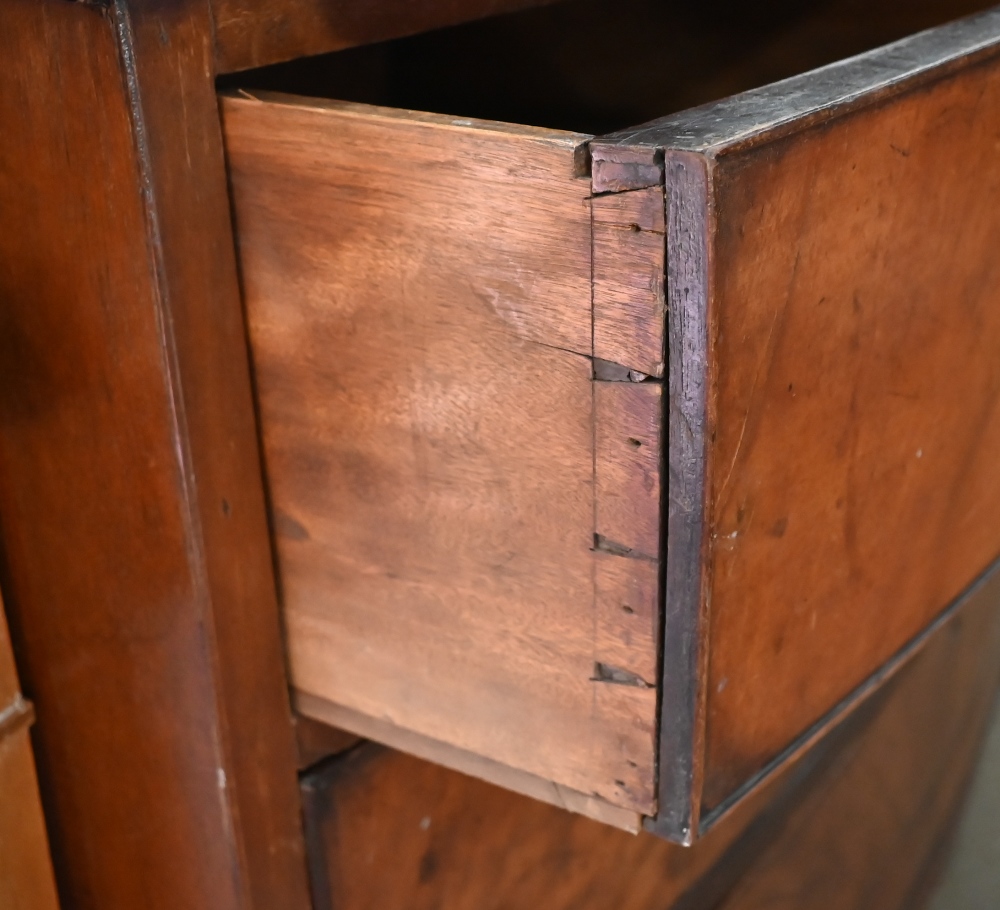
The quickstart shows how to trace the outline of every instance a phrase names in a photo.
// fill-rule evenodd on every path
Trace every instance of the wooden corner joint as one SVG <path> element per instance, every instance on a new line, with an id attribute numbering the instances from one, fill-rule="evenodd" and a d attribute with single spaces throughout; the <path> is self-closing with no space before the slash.
<path id="1" fill-rule="evenodd" d="M 607 157 L 593 156 L 592 190 L 594 497 L 595 600 L 598 637 L 592 681 L 605 691 L 602 697 L 626 705 L 641 736 L 633 737 L 630 767 L 643 769 L 641 781 L 628 789 L 629 804 L 649 815 L 656 814 L 656 744 L 658 729 L 657 704 L 661 617 L 660 595 L 663 438 L 662 396 L 665 367 L 665 205 L 661 165 L 653 161 L 613 161 L 621 179 L 610 185 Z M 623 775 L 618 785 L 638 775 Z"/>

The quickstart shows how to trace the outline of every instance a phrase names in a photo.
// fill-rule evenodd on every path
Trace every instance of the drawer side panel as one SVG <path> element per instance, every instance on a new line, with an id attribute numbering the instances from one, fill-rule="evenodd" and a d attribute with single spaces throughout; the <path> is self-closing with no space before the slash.
<path id="1" fill-rule="evenodd" d="M 632 637 L 602 616 L 595 583 L 602 554 L 594 548 L 594 403 L 592 375 L 590 185 L 579 164 L 586 137 L 330 103 L 224 98 L 223 109 L 293 684 L 303 693 L 634 811 L 654 811 L 655 692 L 608 684 L 596 670 L 610 641 L 625 663 L 643 668 L 656 660 L 656 637 L 648 624 Z"/>

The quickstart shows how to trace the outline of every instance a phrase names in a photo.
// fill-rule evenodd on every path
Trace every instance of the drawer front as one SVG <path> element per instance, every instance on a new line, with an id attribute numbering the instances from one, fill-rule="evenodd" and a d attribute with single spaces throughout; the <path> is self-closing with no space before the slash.
<path id="1" fill-rule="evenodd" d="M 688 842 L 849 711 L 923 645 L 928 633 L 999 554 L 995 350 L 1000 338 L 1000 268 L 992 251 L 1000 225 L 998 12 L 990 12 L 772 86 L 603 138 L 367 106 L 246 92 L 221 99 L 293 679 L 303 712 L 630 828 L 647 815 L 662 835 Z"/>
<path id="2" fill-rule="evenodd" d="M 678 807 L 692 793 L 691 817 L 719 810 L 938 615 L 1000 554 L 999 410 L 1000 262 L 994 251 L 1000 231 L 1000 65 L 996 62 L 1000 13 L 994 11 L 919 35 L 859 58 L 600 141 L 594 148 L 597 190 L 644 188 L 659 167 L 665 171 L 668 229 L 670 502 L 667 539 L 664 748 L 692 756 L 691 764 L 662 762 L 664 802 Z M 676 671 L 693 651 L 687 680 Z"/>

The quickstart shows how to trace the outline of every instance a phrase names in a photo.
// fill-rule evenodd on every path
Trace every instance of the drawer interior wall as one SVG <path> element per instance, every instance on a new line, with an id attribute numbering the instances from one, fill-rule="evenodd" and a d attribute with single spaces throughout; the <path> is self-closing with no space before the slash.
<path id="1" fill-rule="evenodd" d="M 885 568 L 883 580 L 859 582 L 856 541 L 821 542 L 839 494 L 812 489 L 823 458 L 795 459 L 771 398 L 760 404 L 761 439 L 744 440 L 758 383 L 750 364 L 773 354 L 764 303 L 740 324 L 746 301 L 765 300 L 806 250 L 842 249 L 848 262 L 867 241 L 836 209 L 763 237 L 743 237 L 794 197 L 837 201 L 838 167 L 895 128 L 913 129 L 914 161 L 873 158 L 858 194 L 884 259 L 927 262 L 937 238 L 916 242 L 906 231 L 906 205 L 950 148 L 932 124 L 995 81 L 911 94 L 824 127 L 710 153 L 705 193 L 678 180 L 676 196 L 702 194 L 716 221 L 691 221 L 709 239 L 718 311 L 746 331 L 746 345 L 716 345 L 727 360 L 709 364 L 714 426 L 704 438 L 704 525 L 688 551 L 671 543 L 676 446 L 684 442 L 664 399 L 682 334 L 669 317 L 670 280 L 693 227 L 671 218 L 671 173 L 701 153 L 646 146 L 594 136 L 803 71 L 968 11 L 953 4 L 787 4 L 767 17 L 635 0 L 578 0 L 469 26 L 230 76 L 219 85 L 280 584 L 298 709 L 311 716 L 629 829 L 659 814 L 669 837 L 691 839 L 700 815 L 722 812 L 904 652 L 995 558 L 1000 541 L 970 524 L 938 570 L 899 585 L 910 552 L 937 553 L 938 537 L 884 543 L 880 516 L 865 512 L 863 574 Z M 849 396 L 820 392 L 798 427 L 815 449 L 833 419 L 885 451 L 838 447 L 828 474 L 873 491 L 903 458 L 883 431 L 896 420 L 932 431 L 938 415 L 953 414 L 950 434 L 967 443 L 982 430 L 963 390 L 988 387 L 962 350 L 974 331 L 966 324 L 948 344 L 860 323 L 871 335 L 885 384 L 916 382 L 906 405 L 881 396 L 866 412 Z M 911 482 L 899 514 L 944 521 L 954 500 L 989 506 L 999 494 L 984 467 L 969 466 L 957 441 L 932 477 Z M 859 374 L 858 339 L 818 329 L 809 306 L 789 295 L 800 316 L 788 345 L 816 352 L 790 361 L 806 389 L 817 364 L 840 358 L 835 384 Z M 729 481 L 767 503 L 783 500 L 748 568 L 729 558 L 750 510 L 723 502 Z M 896 274 L 874 268 L 865 280 L 889 315 L 930 320 L 930 310 Z M 973 280 L 993 216 L 982 214 L 962 256 L 916 282 L 942 288 Z M 669 546 L 695 588 L 683 635 L 671 626 Z M 820 256 L 802 293 L 849 302 L 858 274 L 824 270 Z M 953 372 L 946 383 L 918 383 L 907 350 Z M 812 629 L 800 619 L 802 598 L 815 588 L 825 600 Z M 982 124 L 953 141 L 985 154 Z M 832 511 L 804 530 L 800 519 L 826 496 Z M 970 295 L 977 312 L 993 303 L 982 284 Z M 954 175 L 939 196 L 956 199 L 964 189 Z M 822 635 L 839 649 L 823 661 Z M 755 585 L 725 587 L 741 573 Z M 1000 332 L 985 316 L 979 332 Z"/>

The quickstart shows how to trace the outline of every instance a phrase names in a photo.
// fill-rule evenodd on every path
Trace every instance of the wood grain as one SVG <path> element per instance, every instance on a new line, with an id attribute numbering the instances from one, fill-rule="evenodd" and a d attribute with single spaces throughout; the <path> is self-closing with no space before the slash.
<path id="1" fill-rule="evenodd" d="M 0 50 L 6 69 L 0 92 L 0 114 L 9 131 L 0 148 L 0 524 L 4 589 L 26 690 L 38 707 L 37 754 L 61 891 L 68 906 L 84 909 L 306 907 L 308 902 L 296 792 L 295 760 L 214 88 L 208 7 L 197 2 L 86 4 L 46 0 L 5 0 L 0 6 Z"/>
<path id="2" fill-rule="evenodd" d="M 930 864 L 949 831 L 975 761 L 1000 678 L 1000 593 L 997 582 L 968 602 L 954 622 L 939 631 L 923 653 L 802 764 L 788 768 L 691 849 L 665 843 L 648 834 L 630 836 L 430 764 L 370 745 L 303 778 L 303 792 L 317 910 L 432 910 L 502 910 L 538 906 L 561 910 L 760 910 L 785 907 L 806 910 L 912 910 L 929 883 Z"/>
<path id="3" fill-rule="evenodd" d="M 7 910 L 55 910 L 59 907 L 45 827 L 38 795 L 38 787 L 27 726 L 10 735 L 0 737 L 0 905 Z"/>
<path id="4" fill-rule="evenodd" d="M 593 230 L 594 260 L 593 290 L 594 296 L 594 353 L 596 357 L 626 366 L 630 369 L 658 378 L 663 376 L 665 359 L 665 270 L 664 205 L 662 188 L 658 186 L 649 189 L 598 196 L 593 200 L 594 220 Z"/>
<path id="5" fill-rule="evenodd" d="M 349 0 L 342 2 L 322 0 L 212 0 L 215 25 L 217 63 L 220 73 L 263 66 L 303 56 L 325 53 L 371 43 L 542 4 L 551 0 L 412 0 L 402 4 L 385 0 Z"/>
<path id="6" fill-rule="evenodd" d="M 410 731 L 383 720 L 376 719 L 309 694 L 300 692 L 295 699 L 295 707 L 303 716 L 318 726 L 333 725 L 326 729 L 340 729 L 353 731 L 360 737 L 375 741 L 406 753 L 532 798 L 590 818 L 610 826 L 636 834 L 642 826 L 642 818 L 637 812 L 615 806 L 594 795 L 580 792 L 479 755 Z"/>
<path id="7" fill-rule="evenodd" d="M 990 246 L 1000 224 L 1000 183 L 992 167 L 1000 86 L 996 57 L 1000 17 L 995 10 L 850 61 L 598 141 L 594 159 L 609 162 L 666 153 L 670 359 L 670 474 L 664 705 L 688 705 L 680 735 L 665 722 L 661 758 L 663 806 L 675 805 L 686 788 L 706 811 L 721 806 L 940 613 L 1000 554 L 1000 536 L 991 517 L 1000 505 L 1000 486 L 991 467 L 1000 444 L 995 372 L 987 350 L 1000 333 L 997 265 Z M 684 676 L 669 647 L 688 635 L 687 654 L 707 645 Z M 701 717 L 705 717 L 704 789 L 700 792 Z M 611 189 L 627 185 L 615 168 L 606 172 Z M 595 164 L 595 190 L 604 191 L 604 171 Z"/>
<path id="8" fill-rule="evenodd" d="M 611 556 L 595 546 L 595 445 L 591 318 L 591 211 L 580 151 L 588 136 L 288 97 L 223 97 L 224 120 L 294 685 L 303 693 L 632 811 L 652 812 L 656 693 L 599 668 L 647 672 L 655 662 L 655 607 L 647 600 L 623 623 L 625 599 L 608 615 L 609 600 L 655 591 L 647 579 L 597 569 Z M 652 443 L 656 429 L 648 421 L 640 433 Z M 605 593 L 598 606 L 596 575 Z"/>

